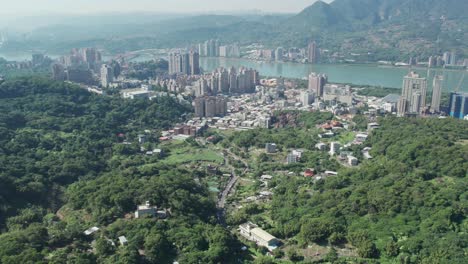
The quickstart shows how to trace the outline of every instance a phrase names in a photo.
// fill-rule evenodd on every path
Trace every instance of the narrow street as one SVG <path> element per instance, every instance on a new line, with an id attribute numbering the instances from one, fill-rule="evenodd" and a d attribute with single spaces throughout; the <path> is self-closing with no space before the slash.
<path id="1" fill-rule="evenodd" d="M 245 174 L 248 170 L 248 164 L 240 158 L 228 150 L 224 151 L 229 155 L 224 155 L 225 163 L 231 170 L 231 175 L 229 180 L 222 192 L 218 195 L 217 207 L 218 211 L 217 215 L 218 221 L 221 225 L 226 226 L 225 217 L 225 212 L 226 200 L 239 178 L 239 177 L 240 176 L 236 175 L 235 169 L 231 164 L 230 166 L 229 162 L 228 158 L 231 157 L 235 160 L 241 161 L 244 165 L 246 167 L 242 173 L 243 174 Z"/>

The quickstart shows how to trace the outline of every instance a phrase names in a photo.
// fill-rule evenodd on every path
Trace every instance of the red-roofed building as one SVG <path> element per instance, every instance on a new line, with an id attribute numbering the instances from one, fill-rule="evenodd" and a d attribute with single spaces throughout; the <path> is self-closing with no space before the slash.
<path id="1" fill-rule="evenodd" d="M 313 177 L 315 176 L 315 172 L 314 169 L 307 169 L 306 171 L 305 169 L 304 176 L 305 177 Z"/>

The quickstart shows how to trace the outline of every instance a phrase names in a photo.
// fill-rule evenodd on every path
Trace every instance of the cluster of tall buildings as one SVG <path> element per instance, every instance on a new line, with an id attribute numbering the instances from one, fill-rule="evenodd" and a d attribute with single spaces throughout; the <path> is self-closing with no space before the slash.
<path id="1" fill-rule="evenodd" d="M 240 47 L 236 44 L 232 44 L 234 45 L 224 45 L 219 47 L 219 57 L 227 57 L 238 58 L 241 56 Z"/>
<path id="2" fill-rule="evenodd" d="M 311 73 L 308 78 L 308 89 L 310 92 L 314 92 L 317 97 L 323 97 L 324 93 L 324 88 L 328 81 L 328 79 L 327 75 L 323 74 Z"/>
<path id="3" fill-rule="evenodd" d="M 400 116 L 404 116 L 410 114 L 419 114 L 424 112 L 429 109 L 427 102 L 427 98 L 428 88 L 427 79 L 414 72 L 411 72 L 403 78 L 403 82 L 402 93 L 397 105 L 397 114 Z M 436 74 L 433 80 L 432 98 L 430 106 L 430 111 L 433 113 L 441 113 L 441 101 L 444 77 Z"/>
<path id="4" fill-rule="evenodd" d="M 210 74 L 203 76 L 199 80 L 195 90 L 195 95 L 198 96 L 225 94 L 250 93 L 255 92 L 256 85 L 259 83 L 259 74 L 256 70 L 247 68 L 241 67 L 237 70 L 233 67 L 228 70 L 221 68 L 214 71 Z"/>
<path id="5" fill-rule="evenodd" d="M 457 63 L 457 56 L 455 51 L 451 51 L 453 52 L 444 52 L 443 56 L 443 60 L 446 65 L 456 65 Z"/>
<path id="6" fill-rule="evenodd" d="M 452 52 L 444 52 L 442 56 L 430 56 L 428 62 L 428 67 L 433 68 L 433 67 L 452 66 L 456 66 L 458 63 L 458 59 L 457 55 L 455 51 L 450 51 Z"/>
<path id="7" fill-rule="evenodd" d="M 199 52 L 200 56 L 207 57 L 215 57 L 219 56 L 219 50 L 220 44 L 219 40 L 217 40 L 211 39 L 213 40 L 209 40 L 201 44 L 199 44 Z"/>
<path id="8" fill-rule="evenodd" d="M 402 95 L 401 95 L 397 105 L 397 112 L 398 116 L 413 115 L 417 115 L 425 112 L 429 110 L 433 113 L 438 113 L 442 112 L 441 105 L 441 100 L 443 87 L 444 77 L 440 75 L 434 76 L 432 88 L 432 97 L 430 107 L 430 109 L 426 102 L 427 90 L 427 79 L 414 72 L 410 72 L 407 76 L 404 77 L 403 84 Z M 450 100 L 447 112 L 452 117 L 460 119 L 466 118 L 468 114 L 468 93 L 458 92 L 452 92 L 450 95 Z"/>
<path id="9" fill-rule="evenodd" d="M 79 83 L 90 84 L 94 84 L 94 82 L 93 73 L 91 69 L 80 67 L 66 67 L 62 64 L 53 64 L 52 67 L 52 71 L 53 79 L 60 81 L 67 81 Z"/>
<path id="10" fill-rule="evenodd" d="M 96 65 L 102 62 L 102 56 L 100 52 L 94 48 L 83 48 L 81 49 L 72 49 L 69 55 L 64 56 L 60 58 L 60 62 L 66 67 L 86 66 L 91 69 L 94 69 Z"/>
<path id="11" fill-rule="evenodd" d="M 201 96 L 194 99 L 194 103 L 195 115 L 198 117 L 221 117 L 227 114 L 227 101 L 225 97 L 219 96 Z"/>
<path id="12" fill-rule="evenodd" d="M 235 44 L 227 45 L 221 45 L 219 40 L 216 40 L 212 39 L 198 45 L 198 49 L 200 56 L 205 57 L 240 57 L 241 55 L 240 49 L 239 45 Z"/>
<path id="13" fill-rule="evenodd" d="M 54 80 L 64 80 L 79 83 L 90 84 L 96 84 L 101 77 L 101 85 L 106 88 L 120 73 L 120 66 L 117 62 L 110 65 L 103 64 L 102 60 L 102 56 L 100 52 L 94 48 L 83 48 L 81 49 L 72 49 L 69 55 L 63 56 L 59 59 L 58 63 L 52 64 L 52 72 Z M 39 55 L 33 58 L 36 62 L 42 59 Z"/>
<path id="14" fill-rule="evenodd" d="M 177 52 L 169 54 L 169 74 L 179 74 L 192 75 L 196 75 L 200 74 L 199 58 L 200 54 L 193 50 L 189 52 Z"/>
<path id="15" fill-rule="evenodd" d="M 411 72 L 406 76 L 404 77 L 403 81 L 402 94 L 398 103 L 398 115 L 403 116 L 406 114 L 418 114 L 422 112 L 426 106 L 427 84 L 427 79 L 421 76 L 415 72 Z"/>
<path id="16" fill-rule="evenodd" d="M 275 60 L 275 50 L 269 49 L 262 49 L 257 51 L 257 56 L 260 58 L 267 60 Z"/>

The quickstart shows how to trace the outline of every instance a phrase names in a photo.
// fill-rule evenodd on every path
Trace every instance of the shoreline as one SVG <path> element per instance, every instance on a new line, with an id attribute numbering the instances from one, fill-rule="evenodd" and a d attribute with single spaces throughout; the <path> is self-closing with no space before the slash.
<path id="1" fill-rule="evenodd" d="M 403 66 L 387 65 L 379 64 L 375 62 L 371 62 L 365 63 L 367 62 L 351 63 L 321 63 L 313 64 L 297 62 L 287 61 L 263 60 L 258 60 L 249 58 L 239 57 L 241 58 L 235 57 L 200 57 L 200 59 L 224 59 L 242 61 L 248 61 L 260 64 L 279 64 L 306 65 L 315 66 L 313 65 L 320 66 L 341 66 L 346 67 L 350 66 L 365 67 L 374 67 L 387 69 L 412 69 L 421 71 L 424 70 L 436 71 L 459 72 L 463 73 L 468 71 L 468 69 L 451 69 L 438 67 L 436 68 L 431 68 L 419 66 Z"/>
<path id="2" fill-rule="evenodd" d="M 455 69 L 436 67 L 438 68 L 432 68 L 417 66 L 402 66 L 388 65 L 380 64 L 376 62 L 368 62 L 346 63 L 325 63 L 311 64 L 299 62 L 287 61 L 265 60 L 258 60 L 250 58 L 242 57 L 200 57 L 200 59 L 222 59 L 242 61 L 248 61 L 260 64 L 278 64 L 289 65 L 330 66 L 338 66 L 347 67 L 351 66 L 362 67 L 374 67 L 386 69 L 412 69 L 420 71 L 425 70 L 433 71 L 452 72 L 458 72 L 462 73 L 468 71 L 468 69 Z M 28 52 L 14 52 L 10 53 L 0 53 L 0 57 L 12 62 L 14 61 L 18 62 L 22 62 L 26 60 L 31 58 L 33 51 L 30 55 Z M 50 54 L 45 54 L 49 57 L 53 59 L 59 58 L 62 55 Z M 153 56 L 150 53 L 138 55 L 136 58 L 140 57 Z M 115 55 L 108 55 L 105 57 L 111 58 L 115 57 Z M 153 59 L 146 59 L 148 60 L 137 61 L 140 62 L 149 61 Z"/>

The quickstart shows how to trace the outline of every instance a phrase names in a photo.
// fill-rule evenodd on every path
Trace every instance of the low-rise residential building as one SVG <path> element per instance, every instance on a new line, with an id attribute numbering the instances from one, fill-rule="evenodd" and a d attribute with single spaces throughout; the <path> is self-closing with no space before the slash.
<path id="1" fill-rule="evenodd" d="M 149 98 L 150 94 L 150 91 L 146 88 L 139 88 L 137 89 L 132 89 L 122 90 L 121 93 L 122 97 L 128 99 L 145 98 Z"/>
<path id="2" fill-rule="evenodd" d="M 124 246 L 128 244 L 128 241 L 126 237 L 125 236 L 122 236 L 118 237 L 118 238 L 121 245 L 122 246 Z"/>
<path id="3" fill-rule="evenodd" d="M 339 142 L 332 142 L 330 145 L 330 155 L 334 156 L 334 155 L 338 154 L 338 153 L 340 149 L 341 145 Z"/>
<path id="4" fill-rule="evenodd" d="M 304 177 L 314 177 L 315 175 L 315 170 L 310 168 L 308 169 L 306 169 L 304 173 Z"/>
<path id="5" fill-rule="evenodd" d="M 351 166 L 357 166 L 358 164 L 359 163 L 357 158 L 353 156 L 349 156 L 347 157 L 348 159 L 348 164 Z"/>
<path id="6" fill-rule="evenodd" d="M 279 241 L 278 239 L 256 225 L 250 222 L 249 222 L 239 226 L 239 230 L 241 235 L 247 239 L 256 243 L 260 246 L 266 247 L 268 250 L 272 251 L 278 247 L 279 245 Z"/>
<path id="7" fill-rule="evenodd" d="M 366 134 L 361 133 L 357 134 L 355 138 L 357 142 L 363 142 L 367 140 L 368 136 L 367 134 Z"/>
<path id="8" fill-rule="evenodd" d="M 206 128 L 206 126 L 196 126 L 184 125 L 182 126 L 178 126 L 173 129 L 174 131 L 174 135 L 183 135 L 195 137 L 202 133 Z"/>
<path id="9" fill-rule="evenodd" d="M 100 230 L 98 227 L 92 227 L 84 231 L 84 234 L 87 236 L 91 235 Z"/>
<path id="10" fill-rule="evenodd" d="M 298 161 L 301 160 L 302 156 L 304 151 L 302 150 L 293 150 L 291 153 L 296 156 L 296 157 Z"/>
<path id="11" fill-rule="evenodd" d="M 324 143 L 319 143 L 314 146 L 319 150 L 322 151 L 326 150 L 327 145 Z"/>
<path id="12" fill-rule="evenodd" d="M 331 138 L 336 135 L 334 133 L 330 131 L 331 132 L 322 133 L 324 134 L 319 134 L 319 138 Z"/>
<path id="13" fill-rule="evenodd" d="M 267 153 L 276 153 L 277 151 L 277 145 L 274 143 L 267 143 L 265 147 Z"/>
<path id="14" fill-rule="evenodd" d="M 369 152 L 370 152 L 371 148 L 369 147 L 367 147 L 362 150 L 362 151 L 364 158 L 368 160 L 371 159 L 372 159 L 372 157 Z"/>
<path id="15" fill-rule="evenodd" d="M 287 155 L 287 159 L 286 160 L 287 164 L 293 164 L 298 162 L 298 156 L 292 153 L 291 153 Z"/>
<path id="16" fill-rule="evenodd" d="M 157 206 L 151 206 L 150 202 L 149 201 L 145 201 L 147 202 L 143 205 L 139 205 L 136 211 L 135 212 L 135 218 L 141 218 L 146 216 L 155 217 L 157 216 Z"/>
<path id="17" fill-rule="evenodd" d="M 147 136 L 143 134 L 139 134 L 138 136 L 138 140 L 139 144 L 143 144 L 146 143 L 147 139 Z"/>
<path id="18" fill-rule="evenodd" d="M 323 173 L 327 176 L 337 176 L 338 174 L 338 172 L 332 171 L 326 171 Z"/>
<path id="19" fill-rule="evenodd" d="M 378 129 L 380 127 L 378 123 L 374 122 L 373 123 L 369 123 L 368 126 L 368 131 L 373 131 L 371 130 Z"/>

